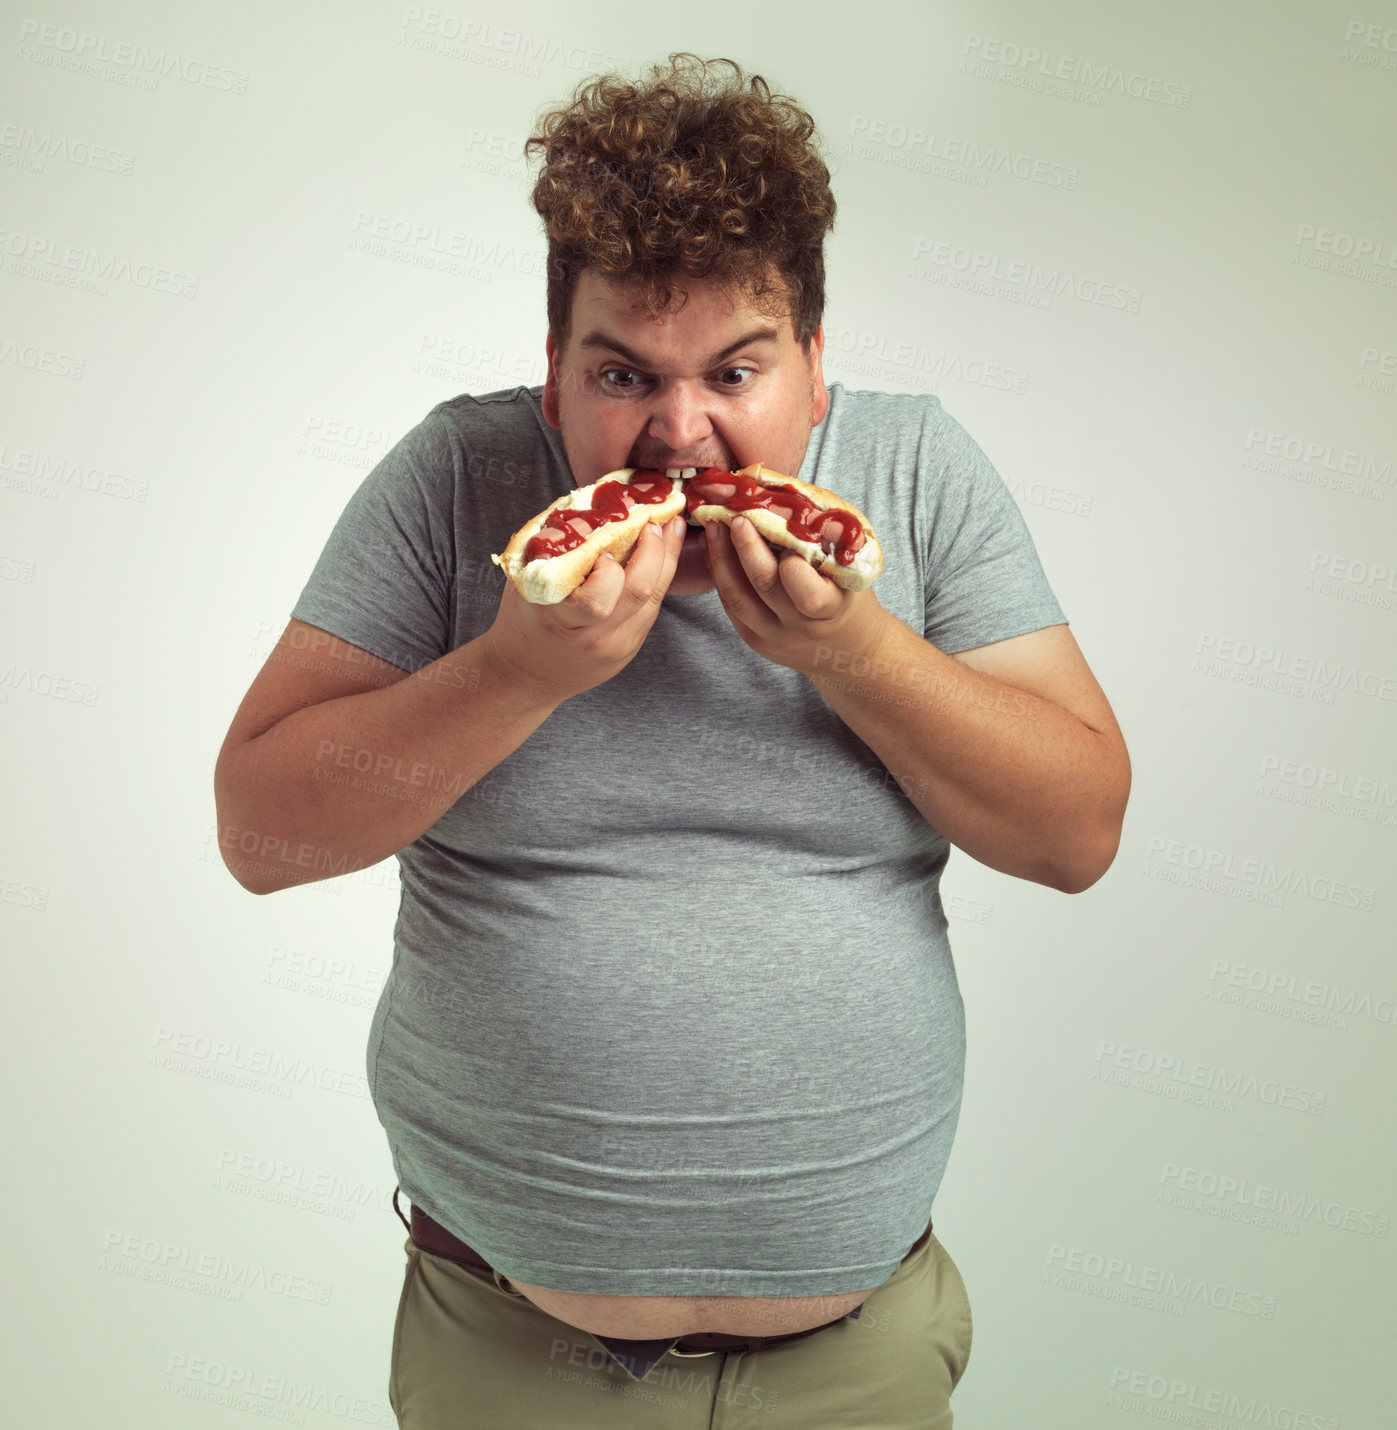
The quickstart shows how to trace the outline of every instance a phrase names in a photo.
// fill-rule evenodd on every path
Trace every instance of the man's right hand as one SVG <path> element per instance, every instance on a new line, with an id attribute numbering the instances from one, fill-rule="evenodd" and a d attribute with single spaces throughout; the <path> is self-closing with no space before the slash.
<path id="1" fill-rule="evenodd" d="M 610 680 L 635 657 L 653 623 L 676 570 L 686 525 L 683 515 L 676 515 L 663 528 L 648 522 L 624 563 L 604 553 L 582 584 L 560 603 L 540 606 L 525 601 L 511 582 L 507 580 L 495 622 L 482 638 L 491 660 L 508 679 L 551 706 Z"/>

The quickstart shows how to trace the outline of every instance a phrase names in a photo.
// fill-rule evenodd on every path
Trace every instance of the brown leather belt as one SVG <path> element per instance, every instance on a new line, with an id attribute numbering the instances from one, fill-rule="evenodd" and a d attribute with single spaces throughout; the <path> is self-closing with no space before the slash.
<path id="1" fill-rule="evenodd" d="M 395 1188 L 393 1199 L 394 1209 L 404 1224 L 414 1245 L 434 1255 L 463 1264 L 493 1275 L 496 1270 L 472 1248 L 443 1227 L 416 1205 L 411 1206 L 411 1220 L 404 1218 L 398 1203 L 399 1190 Z M 861 1306 L 844 1316 L 804 1331 L 772 1336 L 744 1336 L 713 1332 L 697 1332 L 681 1337 L 656 1338 L 656 1343 L 663 1340 L 681 1353 L 696 1353 L 732 1349 L 756 1350 L 816 1333 L 847 1319 L 857 1319 Z M 905 1261 L 927 1241 L 933 1228 L 931 1221 L 901 1260 Z M 597 1337 L 607 1345 L 620 1347 L 648 1345 L 652 1342 L 631 1341 L 610 1337 Z"/>

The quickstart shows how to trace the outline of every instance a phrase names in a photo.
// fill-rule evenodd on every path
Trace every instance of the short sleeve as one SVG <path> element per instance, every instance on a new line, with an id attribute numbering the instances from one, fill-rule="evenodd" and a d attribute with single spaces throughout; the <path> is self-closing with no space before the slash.
<path id="1" fill-rule="evenodd" d="M 367 475 L 347 503 L 290 615 L 311 624 L 413 673 L 450 651 L 450 603 L 455 570 L 454 503 L 454 465 L 448 425 L 435 410 L 398 442 Z"/>
<path id="2" fill-rule="evenodd" d="M 957 422 L 942 410 L 924 435 L 921 461 L 930 463 L 937 480 L 927 571 L 924 637 L 941 651 L 952 654 L 1067 621 L 1045 574 L 1026 523 L 1008 487 L 980 447 Z"/>

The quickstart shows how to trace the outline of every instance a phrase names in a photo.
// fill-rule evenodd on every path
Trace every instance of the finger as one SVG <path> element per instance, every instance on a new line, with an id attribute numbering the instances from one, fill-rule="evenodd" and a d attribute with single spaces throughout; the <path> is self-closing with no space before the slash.
<path id="1" fill-rule="evenodd" d="M 781 627 L 779 618 L 753 585 L 747 571 L 735 549 L 735 542 L 726 524 L 715 520 L 708 525 L 708 546 L 710 566 L 721 601 L 730 618 L 741 621 L 752 630 L 772 635 Z M 752 530 L 753 539 L 765 548 L 765 542 Z M 787 601 L 785 594 L 781 593 L 780 600 Z"/>
<path id="2" fill-rule="evenodd" d="M 729 530 L 729 539 L 741 565 L 753 589 L 775 609 L 785 604 L 778 574 L 778 556 L 749 519 L 737 517 Z"/>
<path id="3" fill-rule="evenodd" d="M 588 576 L 557 607 L 564 625 L 573 629 L 606 619 L 612 613 L 625 585 L 625 573 L 621 564 L 607 551 L 598 558 Z"/>
<path id="4" fill-rule="evenodd" d="M 833 581 L 820 573 L 806 559 L 795 553 L 788 553 L 779 561 L 778 572 L 783 588 L 795 609 L 802 616 L 812 619 L 828 619 L 838 614 L 843 607 L 846 593 Z"/>
<path id="5" fill-rule="evenodd" d="M 663 525 L 653 522 L 646 525 L 632 550 L 626 565 L 626 581 L 620 601 L 632 611 L 642 609 L 657 600 L 657 591 L 661 597 L 673 575 L 682 543 L 684 522 L 682 517 L 676 516 Z"/>
<path id="6" fill-rule="evenodd" d="M 630 581 L 632 572 L 639 576 L 657 577 L 662 571 L 677 530 L 682 538 L 683 518 L 677 516 L 664 523 L 650 522 L 645 526 L 624 563 Z"/>
<path id="7" fill-rule="evenodd" d="M 677 570 L 687 529 L 687 523 L 683 515 L 677 515 L 665 526 L 663 534 L 665 539 L 663 561 L 658 585 L 662 594 L 666 592 Z"/>
<path id="8" fill-rule="evenodd" d="M 721 595 L 730 589 L 735 593 L 740 584 L 749 584 L 731 541 L 729 529 L 725 523 L 715 519 L 708 522 L 705 527 L 705 546 L 708 565 Z"/>
<path id="9" fill-rule="evenodd" d="M 796 615 L 811 619 L 827 619 L 837 614 L 842 607 L 841 590 L 800 554 L 781 547 L 773 549 L 749 521 L 740 519 L 733 527 L 732 540 L 754 591 L 777 616 L 784 619 Z"/>

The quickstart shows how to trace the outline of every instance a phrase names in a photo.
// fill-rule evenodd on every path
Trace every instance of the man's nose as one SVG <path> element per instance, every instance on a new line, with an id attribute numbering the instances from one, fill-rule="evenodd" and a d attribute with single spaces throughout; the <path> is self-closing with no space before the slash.
<path id="1" fill-rule="evenodd" d="M 649 435 L 675 453 L 686 452 L 709 438 L 714 430 L 701 394 L 694 391 L 687 382 L 672 382 L 664 384 L 653 400 L 647 429 Z"/>

